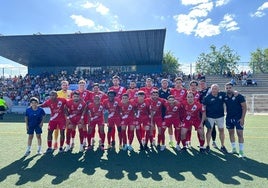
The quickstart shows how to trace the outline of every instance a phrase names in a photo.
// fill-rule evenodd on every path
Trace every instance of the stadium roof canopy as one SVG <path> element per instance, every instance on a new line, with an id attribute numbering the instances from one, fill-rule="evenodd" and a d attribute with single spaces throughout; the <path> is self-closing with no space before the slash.
<path id="1" fill-rule="evenodd" d="M 155 30 L 120 31 L 116 32 L 88 33 L 69 34 L 37 35 L 5 36 L 0 36 L 0 55 L 6 58 L 26 66 L 30 67 L 77 66 L 90 66 L 94 67 L 105 66 L 140 65 L 148 64 L 153 65 L 162 64 L 163 53 L 166 29 L 157 29 Z"/>

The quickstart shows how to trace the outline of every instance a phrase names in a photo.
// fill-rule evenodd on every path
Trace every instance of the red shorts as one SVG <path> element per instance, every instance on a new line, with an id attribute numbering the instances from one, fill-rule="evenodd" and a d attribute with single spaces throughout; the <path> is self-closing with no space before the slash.
<path id="1" fill-rule="evenodd" d="M 163 123 L 162 117 L 154 117 L 153 120 L 153 124 L 156 124 L 158 126 L 156 127 L 161 127 Z"/>
<path id="2" fill-rule="evenodd" d="M 192 120 L 190 121 L 184 120 L 184 123 L 182 127 L 187 129 L 191 129 L 191 126 L 194 126 L 195 127 L 195 131 L 196 130 L 201 128 L 199 127 L 201 122 L 201 120 Z"/>
<path id="3" fill-rule="evenodd" d="M 112 127 L 116 125 L 116 126 L 120 126 L 121 122 L 121 117 L 115 117 L 111 118 L 108 118 L 108 126 L 111 127 Z"/>
<path id="4" fill-rule="evenodd" d="M 162 126 L 168 127 L 172 127 L 173 124 L 174 128 L 180 128 L 181 126 L 181 122 L 179 118 L 165 118 L 163 122 Z"/>
<path id="5" fill-rule="evenodd" d="M 143 125 L 144 126 L 150 126 L 150 121 L 149 117 L 145 116 L 147 117 L 140 117 L 136 119 L 136 122 L 137 126 Z"/>
<path id="6" fill-rule="evenodd" d="M 48 130 L 54 130 L 56 129 L 65 130 L 66 126 L 66 120 L 64 119 L 60 120 L 55 120 L 49 121 L 48 128 Z"/>
<path id="7" fill-rule="evenodd" d="M 102 118 L 100 119 L 95 119 L 88 124 L 90 127 L 95 127 L 97 124 L 99 126 L 104 125 L 104 119 Z"/>
<path id="8" fill-rule="evenodd" d="M 135 121 L 134 118 L 125 118 L 127 119 L 122 119 L 121 122 L 121 126 L 128 126 L 135 125 Z"/>
<path id="9" fill-rule="evenodd" d="M 71 118 L 70 117 L 70 121 L 72 125 L 77 125 L 82 123 L 80 122 L 84 123 L 84 122 L 83 118 L 81 122 L 81 116 L 76 116 Z"/>
<path id="10" fill-rule="evenodd" d="M 84 114 L 84 123 L 85 125 L 89 123 L 89 116 L 86 112 L 86 114 Z"/>

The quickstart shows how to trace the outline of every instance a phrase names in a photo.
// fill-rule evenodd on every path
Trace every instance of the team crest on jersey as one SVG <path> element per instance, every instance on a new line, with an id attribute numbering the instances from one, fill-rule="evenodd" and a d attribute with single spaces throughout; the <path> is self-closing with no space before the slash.
<path id="1" fill-rule="evenodd" d="M 145 107 L 145 103 L 144 102 L 141 106 L 143 109 Z"/>
<path id="2" fill-rule="evenodd" d="M 86 92 L 83 92 L 83 98 L 85 98 L 87 94 Z"/>
<path id="3" fill-rule="evenodd" d="M 128 111 L 132 110 L 133 106 L 132 108 L 132 105 L 129 105 L 128 107 Z"/>
<path id="4" fill-rule="evenodd" d="M 99 112 L 103 110 L 103 106 L 100 106 L 98 110 Z"/>
<path id="5" fill-rule="evenodd" d="M 58 101 L 57 106 L 59 109 L 62 105 L 62 101 Z"/>
<path id="6" fill-rule="evenodd" d="M 219 96 L 219 99 L 222 99 L 222 96 Z"/>
<path id="7" fill-rule="evenodd" d="M 185 94 L 185 90 L 181 90 L 180 94 L 181 96 Z"/>
<path id="8" fill-rule="evenodd" d="M 195 105 L 193 105 L 191 111 L 195 111 L 197 108 L 197 106 Z"/>
<path id="9" fill-rule="evenodd" d="M 77 110 L 81 110 L 82 108 L 82 104 L 80 103 L 77 108 Z"/>
<path id="10" fill-rule="evenodd" d="M 178 110 L 178 107 L 176 106 L 172 108 L 174 109 L 173 110 L 174 112 Z"/>
<path id="11" fill-rule="evenodd" d="M 158 107 L 162 104 L 160 103 L 162 102 L 158 101 L 156 106 Z"/>
<path id="12" fill-rule="evenodd" d="M 233 102 L 236 98 L 234 95 L 232 98 Z"/>
<path id="13" fill-rule="evenodd" d="M 118 104 L 118 102 L 116 100 L 113 105 L 115 108 Z"/>

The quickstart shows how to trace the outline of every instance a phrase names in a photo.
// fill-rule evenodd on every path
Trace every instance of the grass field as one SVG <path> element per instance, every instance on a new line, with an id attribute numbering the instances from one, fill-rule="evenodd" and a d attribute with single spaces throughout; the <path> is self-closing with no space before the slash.
<path id="1" fill-rule="evenodd" d="M 248 115 L 246 119 L 245 138 L 245 152 L 248 158 L 242 159 L 235 155 L 230 154 L 224 155 L 216 149 L 212 149 L 211 154 L 199 154 L 197 145 L 196 133 L 192 133 L 193 143 L 193 148 L 184 153 L 179 153 L 168 147 L 167 150 L 162 152 L 154 150 L 147 152 L 139 152 L 137 142 L 134 145 L 135 151 L 130 153 L 119 151 L 117 147 L 115 151 L 107 151 L 103 152 L 96 150 L 86 153 L 78 153 L 79 148 L 75 147 L 72 153 L 59 153 L 56 151 L 50 155 L 43 155 L 39 156 L 35 155 L 37 142 L 34 137 L 33 150 L 30 156 L 23 157 L 26 147 L 27 136 L 25 132 L 25 128 L 22 115 L 7 115 L 4 121 L 0 121 L 0 139 L 1 143 L 0 162 L 0 188 L 18 187 L 84 187 L 111 187 L 115 188 L 120 187 L 138 187 L 190 187 L 248 187 L 268 187 L 268 159 L 267 155 L 268 149 L 268 116 L 256 116 Z M 46 130 L 47 124 L 45 124 L 42 137 L 43 141 L 43 150 L 46 150 Z M 230 149 L 229 139 L 226 133 L 226 146 Z M 78 144 L 78 140 L 76 140 L 76 147 Z"/>

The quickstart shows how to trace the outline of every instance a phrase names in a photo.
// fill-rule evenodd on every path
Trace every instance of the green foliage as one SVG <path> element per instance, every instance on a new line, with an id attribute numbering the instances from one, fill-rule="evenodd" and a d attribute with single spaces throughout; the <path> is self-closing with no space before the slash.
<path id="1" fill-rule="evenodd" d="M 201 53 L 197 59 L 196 64 L 196 72 L 198 72 L 208 74 L 221 74 L 225 71 L 237 70 L 237 63 L 240 59 L 240 56 L 235 53 L 232 49 L 226 45 L 222 46 L 218 51 L 216 48 L 216 46 L 212 45 L 210 47 L 210 51 L 208 54 L 204 53 Z"/>
<path id="2" fill-rule="evenodd" d="M 168 51 L 167 53 L 164 53 L 163 62 L 163 72 L 170 73 L 177 73 L 180 65 L 178 62 L 178 60 L 174 55 L 172 52 Z"/>
<path id="3" fill-rule="evenodd" d="M 255 50 L 257 51 L 251 53 L 251 60 L 249 64 L 250 67 L 253 71 L 253 73 L 268 73 L 268 48 L 267 48 L 263 50 L 259 48 Z"/>

